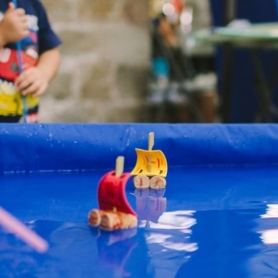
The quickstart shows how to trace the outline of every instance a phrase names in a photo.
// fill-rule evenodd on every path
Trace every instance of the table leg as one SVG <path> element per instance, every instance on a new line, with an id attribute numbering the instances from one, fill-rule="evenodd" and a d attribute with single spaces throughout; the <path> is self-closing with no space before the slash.
<path id="1" fill-rule="evenodd" d="M 223 11 L 223 17 L 222 21 L 224 26 L 225 26 L 231 22 L 236 16 L 236 0 L 225 0 L 223 4 L 224 4 Z"/>
<path id="2" fill-rule="evenodd" d="M 269 85 L 268 83 L 269 92 L 271 93 L 271 97 L 274 91 L 277 84 L 278 76 L 278 63 L 276 62 L 273 70 L 272 71 L 271 76 L 269 80 Z M 276 121 L 278 118 L 278 110 L 274 103 L 272 103 L 271 106 L 271 114 L 275 119 Z M 278 3 L 278 0 L 277 1 Z"/>
<path id="3" fill-rule="evenodd" d="M 222 79 L 223 81 L 221 91 L 222 102 L 220 106 L 220 114 L 223 123 L 227 123 L 231 121 L 231 106 L 232 84 L 233 61 L 233 51 L 232 46 L 228 44 L 224 44 L 222 48 L 223 53 L 222 72 L 223 74 Z M 236 16 L 236 0 L 225 0 L 223 3 L 223 16 L 222 23 L 224 27 L 231 22 Z"/>
<path id="4" fill-rule="evenodd" d="M 223 53 L 223 67 L 222 74 L 223 72 L 222 81 L 223 79 L 222 87 L 222 91 L 221 93 L 222 97 L 222 101 L 220 109 L 222 120 L 223 123 L 227 123 L 231 121 L 231 105 L 232 87 L 232 83 L 233 61 L 233 48 L 231 45 L 227 44 L 223 45 L 222 49 Z"/>
<path id="5" fill-rule="evenodd" d="M 251 61 L 252 61 L 257 79 L 258 85 L 259 104 L 260 110 L 260 114 L 261 122 L 272 122 L 271 115 L 271 108 L 272 104 L 271 99 L 269 88 L 265 79 L 263 70 L 259 60 L 258 54 L 256 50 L 250 50 Z"/>

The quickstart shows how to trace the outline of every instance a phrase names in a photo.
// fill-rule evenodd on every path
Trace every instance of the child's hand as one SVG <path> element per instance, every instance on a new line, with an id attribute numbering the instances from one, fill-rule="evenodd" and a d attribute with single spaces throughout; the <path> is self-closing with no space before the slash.
<path id="1" fill-rule="evenodd" d="M 15 81 L 15 84 L 18 90 L 22 91 L 22 95 L 26 95 L 31 94 L 35 97 L 37 97 L 43 94 L 47 88 L 49 83 L 48 84 L 48 80 L 41 70 L 37 67 L 31 67 L 31 68 L 24 70 L 24 72 L 17 77 Z"/>
<path id="2" fill-rule="evenodd" d="M 20 8 L 15 9 L 15 8 L 14 4 L 10 2 L 9 5 L 8 10 L 6 11 L 2 20 L 0 23 L 0 41 L 2 45 L 3 46 L 8 43 L 16 42 L 27 36 L 29 34 L 27 17 L 25 13 L 24 9 Z"/>

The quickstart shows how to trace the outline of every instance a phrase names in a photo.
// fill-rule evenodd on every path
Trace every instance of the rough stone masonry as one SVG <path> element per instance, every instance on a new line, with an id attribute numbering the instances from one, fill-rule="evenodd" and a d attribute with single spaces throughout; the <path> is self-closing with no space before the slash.
<path id="1" fill-rule="evenodd" d="M 98 122 L 102 123 L 109 122 L 140 122 L 145 120 L 146 97 L 146 91 L 150 60 L 150 38 L 148 24 L 148 0 L 42 0 L 47 10 L 54 29 L 62 39 L 63 43 L 61 47 L 62 62 L 58 75 L 51 83 L 46 93 L 41 99 L 40 122 Z"/>

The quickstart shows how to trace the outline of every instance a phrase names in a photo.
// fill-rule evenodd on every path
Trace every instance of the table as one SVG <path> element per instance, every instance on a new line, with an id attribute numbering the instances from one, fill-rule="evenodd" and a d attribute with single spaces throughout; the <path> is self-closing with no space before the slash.
<path id="1" fill-rule="evenodd" d="M 212 124 L 26 124 L 0 124 L 0 205 L 12 213 L 49 242 L 50 248 L 47 254 L 38 254 L 15 237 L 0 228 L 0 277 L 10 277 L 167 277 L 274 277 L 278 276 L 277 263 L 277 226 L 278 136 L 278 126 L 274 124 L 235 125 Z M 163 150 L 169 165 L 166 191 L 135 191 L 131 179 L 126 186 L 127 198 L 139 215 L 139 225 L 138 229 L 109 233 L 87 227 L 87 217 L 88 211 L 97 206 L 96 190 L 99 179 L 114 167 L 116 157 L 122 154 L 125 158 L 125 171 L 131 171 L 136 159 L 135 148 L 147 149 L 148 132 L 155 132 L 155 149 Z"/>
<path id="2" fill-rule="evenodd" d="M 210 43 L 221 46 L 223 50 L 223 85 L 221 89 L 223 92 L 222 114 L 223 122 L 227 123 L 230 119 L 231 103 L 232 70 L 233 66 L 233 49 L 238 48 L 244 48 L 249 50 L 250 57 L 254 67 L 255 73 L 258 83 L 259 110 L 259 114 L 256 121 L 269 122 L 278 117 L 278 112 L 271 99 L 271 93 L 276 85 L 278 73 L 278 66 L 276 66 L 268 83 L 262 69 L 258 55 L 258 50 L 263 49 L 277 49 L 278 45 L 278 23 L 264 23 L 262 24 L 252 24 L 243 28 L 227 27 L 219 27 L 197 31 L 194 35 L 195 38 L 203 43 Z"/>

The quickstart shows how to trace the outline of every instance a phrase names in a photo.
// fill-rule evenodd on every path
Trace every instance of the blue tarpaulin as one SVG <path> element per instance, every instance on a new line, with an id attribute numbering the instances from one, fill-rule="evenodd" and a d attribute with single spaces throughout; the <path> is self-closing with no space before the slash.
<path id="1" fill-rule="evenodd" d="M 148 149 L 148 132 L 155 132 L 155 142 L 154 149 L 161 149 L 167 158 L 169 167 L 176 167 L 190 165 L 229 164 L 278 164 L 278 126 L 274 124 L 258 124 L 252 125 L 244 124 L 232 125 L 211 124 L 213 125 L 199 124 L 195 125 L 191 124 L 37 124 L 33 125 L 21 124 L 1 124 L 0 129 L 0 173 L 11 173 L 49 171 L 87 171 L 95 169 L 108 169 L 115 164 L 116 156 L 125 156 L 125 168 L 132 168 L 136 160 L 135 148 Z"/>

